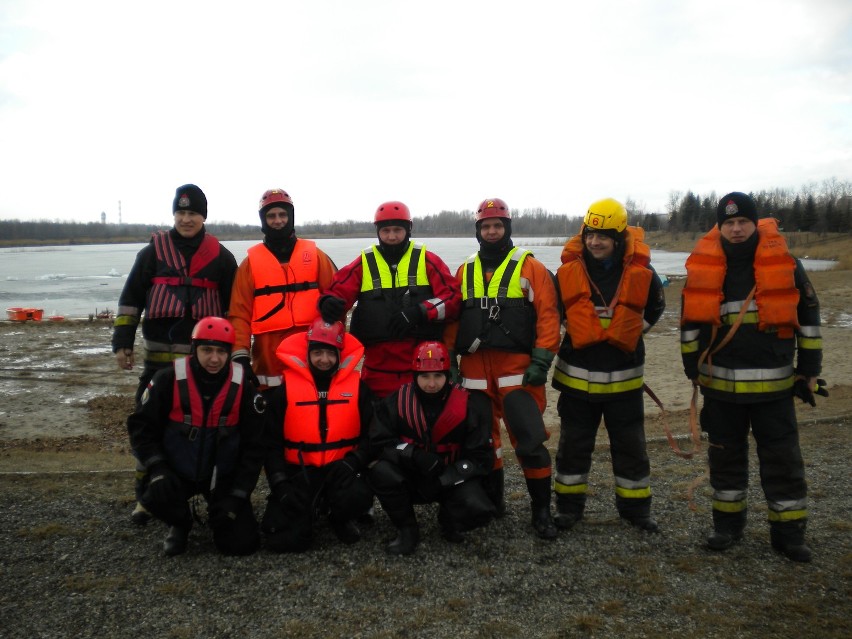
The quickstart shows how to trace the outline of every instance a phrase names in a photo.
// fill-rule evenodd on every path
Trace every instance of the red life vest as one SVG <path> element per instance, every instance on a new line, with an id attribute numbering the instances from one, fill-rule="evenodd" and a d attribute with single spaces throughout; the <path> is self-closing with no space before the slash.
<path id="1" fill-rule="evenodd" d="M 461 441 L 445 441 L 455 429 L 466 421 L 469 392 L 458 385 L 453 385 L 443 409 L 430 432 L 425 416 L 414 389 L 414 382 L 403 385 L 399 390 L 397 409 L 399 414 L 417 437 L 401 434 L 399 439 L 423 448 L 427 437 L 430 444 L 429 448 L 435 452 L 444 455 L 446 463 L 451 463 L 457 459 L 461 445 Z"/>
<path id="2" fill-rule="evenodd" d="M 172 397 L 172 405 L 169 415 L 169 426 L 165 432 L 164 448 L 171 466 L 180 474 L 188 479 L 199 480 L 210 476 L 214 464 L 224 473 L 230 472 L 236 463 L 239 449 L 239 437 L 237 432 L 240 419 L 240 409 L 244 378 L 244 371 L 238 363 L 229 366 L 229 376 L 212 402 L 206 416 L 202 397 L 189 364 L 191 357 L 182 357 L 173 363 L 175 374 Z"/>
<path id="3" fill-rule="evenodd" d="M 219 283 L 205 277 L 205 269 L 218 258 L 220 249 L 219 241 L 207 232 L 187 266 L 184 257 L 175 246 L 168 231 L 161 231 L 151 235 L 156 257 L 156 270 L 146 302 L 145 315 L 149 319 L 184 317 L 186 304 L 190 304 L 192 318 L 199 319 L 209 316 L 221 316 L 222 312 L 219 291 Z"/>
<path id="4" fill-rule="evenodd" d="M 257 334 L 290 329 L 295 326 L 309 326 L 317 314 L 317 305 L 319 298 L 319 267 L 316 244 L 309 240 L 297 239 L 288 264 L 282 264 L 264 244 L 255 245 L 247 251 L 254 283 L 254 297 L 252 317 L 252 334 Z"/>
<path id="5" fill-rule="evenodd" d="M 777 221 L 773 218 L 763 218 L 757 223 L 758 243 L 753 264 L 756 284 L 755 299 L 758 310 L 758 328 L 762 331 L 777 327 L 779 337 L 791 338 L 794 329 L 799 327 L 797 308 L 799 300 L 799 292 L 795 284 L 796 261 L 790 254 L 783 236 L 778 232 Z M 698 243 L 686 263 L 687 281 L 682 293 L 683 301 L 681 323 L 706 323 L 715 326 L 721 325 L 720 307 L 724 299 L 723 288 L 727 267 L 726 257 L 720 241 L 721 235 L 718 226 L 714 226 Z"/>
<path id="6" fill-rule="evenodd" d="M 361 420 L 359 410 L 359 389 L 360 377 L 355 368 L 363 355 L 364 347 L 352 334 L 345 334 L 338 370 L 333 376 L 328 392 L 321 397 L 306 361 L 308 344 L 307 333 L 300 332 L 283 340 L 275 353 L 284 364 L 283 376 L 286 387 L 287 406 L 282 427 L 284 437 L 284 458 L 287 463 L 311 466 L 323 466 L 343 458 L 349 452 L 355 449 L 361 436 Z"/>
<path id="7" fill-rule="evenodd" d="M 591 299 L 591 287 L 583 256 L 583 243 L 582 234 L 578 234 L 566 243 L 561 256 L 563 264 L 556 272 L 566 311 L 566 327 L 574 348 L 584 348 L 605 341 L 626 352 L 634 351 L 642 334 L 644 325 L 644 311 L 653 274 L 648 267 L 650 263 L 650 248 L 643 242 L 644 230 L 637 227 L 627 227 L 622 278 L 610 307 L 611 315 L 608 326 L 604 327 L 603 318 L 599 316 Z"/>

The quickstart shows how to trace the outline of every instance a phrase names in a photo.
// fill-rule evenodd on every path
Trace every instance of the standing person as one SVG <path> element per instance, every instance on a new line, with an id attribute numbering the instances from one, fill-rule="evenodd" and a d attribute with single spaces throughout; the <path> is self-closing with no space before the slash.
<path id="1" fill-rule="evenodd" d="M 492 439 L 496 458 L 494 468 L 486 483 L 486 489 L 500 517 L 505 510 L 503 457 L 500 423 L 502 417 L 522 470 L 531 500 L 532 524 L 538 536 L 545 539 L 556 539 L 557 533 L 550 512 L 551 458 L 545 443 L 549 437 L 542 415 L 546 406 L 545 385 L 552 360 L 559 345 L 560 328 L 556 293 L 551 272 L 529 252 L 513 245 L 510 210 L 502 199 L 486 199 L 479 205 L 476 215 L 476 237 L 481 248 L 458 268 L 457 277 L 461 282 L 463 302 L 460 318 L 449 330 L 445 340 L 460 356 L 460 374 L 465 388 L 486 393 L 492 404 Z"/>
<path id="2" fill-rule="evenodd" d="M 214 236 L 206 232 L 207 200 L 202 190 L 191 183 L 177 188 L 173 202 L 174 227 L 170 230 L 155 232 L 149 244 L 138 252 L 119 299 L 112 338 L 112 347 L 119 369 L 132 370 L 135 363 L 134 347 L 136 331 L 144 313 L 142 328 L 144 360 L 135 397 L 137 405 L 151 378 L 158 370 L 170 367 L 173 361 L 189 353 L 192 332 L 198 320 L 207 316 L 224 316 L 227 311 L 236 268 L 235 258 Z M 145 487 L 145 470 L 137 463 L 135 492 L 138 499 Z M 149 520 L 148 514 L 138 504 L 132 515 L 132 522 L 143 525 Z"/>
<path id="3" fill-rule="evenodd" d="M 387 396 L 412 379 L 410 365 L 415 347 L 420 340 L 441 338 L 445 323 L 457 317 L 460 301 L 458 283 L 442 260 L 422 245 L 411 241 L 412 219 L 408 206 L 400 202 L 386 202 L 378 207 L 374 217 L 379 243 L 364 250 L 360 256 L 339 271 L 319 302 L 319 310 L 328 323 L 343 319 L 347 310 L 357 301 L 351 320 L 351 331 L 365 346 L 365 358 L 361 377 L 379 399 Z"/>
<path id="4" fill-rule="evenodd" d="M 283 383 L 269 391 L 267 429 L 274 434 L 266 456 L 265 469 L 271 492 L 262 524 L 268 548 L 276 552 L 305 552 L 312 542 L 316 515 L 325 512 L 338 539 L 347 544 L 356 543 L 361 537 L 355 520 L 371 506 L 373 495 L 363 475 L 370 458 L 368 450 L 368 427 L 373 414 L 371 393 L 355 369 L 363 354 L 363 347 L 357 339 L 346 333 L 342 322 L 327 323 L 318 316 L 306 332 L 291 335 L 280 344 L 276 354 L 283 363 Z"/>
<path id="5" fill-rule="evenodd" d="M 681 352 L 686 376 L 699 386 L 704 399 L 699 422 L 709 438 L 708 456 L 713 494 L 712 511 L 714 531 L 706 540 L 710 550 L 723 551 L 742 539 L 747 517 L 748 435 L 750 428 L 756 441 L 762 487 L 766 498 L 772 548 L 794 561 L 810 562 L 812 554 L 804 539 L 807 520 L 807 491 L 793 399 L 794 393 L 813 404 L 813 390 L 826 394 L 817 377 L 821 370 L 822 346 L 818 298 L 800 261 L 791 256 L 773 218 L 758 220 L 755 202 L 744 193 L 732 192 L 719 199 L 716 226 L 699 241 L 686 263 L 687 279 L 682 295 L 681 328 Z"/>
<path id="6" fill-rule="evenodd" d="M 215 545 L 223 554 L 244 555 L 253 553 L 259 546 L 258 526 L 250 502 L 263 462 L 264 448 L 264 402 L 239 365 L 227 363 L 234 341 L 234 329 L 226 319 L 206 316 L 196 324 L 191 337 L 191 354 L 158 371 L 146 387 L 136 411 L 126 421 L 133 451 L 151 477 L 140 501 L 148 511 L 171 527 L 163 545 L 165 554 L 171 556 L 185 553 L 194 517 L 187 500 L 200 493 L 208 503 L 209 524 L 213 531 Z"/>
<path id="7" fill-rule="evenodd" d="M 480 393 L 473 396 L 460 386 L 450 382 L 450 356 L 443 342 L 427 341 L 416 346 L 412 364 L 414 381 L 406 384 L 379 404 L 370 431 L 371 445 L 380 458 L 370 468 L 370 481 L 385 511 L 398 530 L 397 537 L 386 546 L 387 553 L 401 555 L 413 554 L 419 541 L 419 530 L 413 504 L 439 502 L 438 518 L 444 538 L 452 542 L 462 541 L 462 532 L 488 524 L 496 510 L 482 488 L 481 480 L 493 467 L 493 453 L 490 434 L 490 412 L 487 400 Z"/>
<path id="8" fill-rule="evenodd" d="M 313 241 L 297 238 L 294 228 L 294 204 L 287 192 L 281 189 L 270 189 L 263 193 L 259 203 L 259 215 L 264 238 L 262 242 L 250 248 L 247 255 L 238 268 L 231 296 L 229 316 L 237 332 L 233 359 L 255 373 L 258 386 L 262 390 L 281 385 L 281 364 L 276 355 L 276 350 L 283 339 L 294 333 L 306 331 L 317 314 L 317 302 L 322 291 L 329 286 L 336 270 L 335 264 Z"/>
<path id="9" fill-rule="evenodd" d="M 622 204 L 611 198 L 594 202 L 586 213 L 580 233 L 567 242 L 562 253 L 562 264 L 556 272 L 558 289 L 565 312 L 565 333 L 553 373 L 552 386 L 560 392 L 557 406 L 561 424 L 554 485 L 557 510 L 555 522 L 560 529 L 570 529 L 582 518 L 586 501 L 589 474 L 597 433 L 602 417 L 608 434 L 615 482 L 615 502 L 620 517 L 631 525 L 649 532 L 658 532 L 659 528 L 651 513 L 650 467 L 644 434 L 643 377 L 645 348 L 642 336 L 658 321 L 666 307 L 662 282 L 650 264 L 650 248 L 643 242 L 644 230 L 628 226 L 627 212 Z"/>

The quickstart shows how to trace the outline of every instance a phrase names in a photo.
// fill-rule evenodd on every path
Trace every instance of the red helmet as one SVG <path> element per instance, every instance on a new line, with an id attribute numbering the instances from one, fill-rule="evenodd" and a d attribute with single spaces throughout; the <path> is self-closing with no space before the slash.
<path id="1" fill-rule="evenodd" d="M 287 204 L 291 206 L 282 206 L 282 208 L 289 209 L 293 209 L 293 201 L 287 192 L 281 189 L 270 189 L 264 192 L 259 202 L 259 211 L 278 203 Z"/>
<path id="2" fill-rule="evenodd" d="M 215 345 L 222 345 L 231 348 L 235 343 L 235 331 L 233 326 L 227 319 L 213 316 L 208 316 L 198 321 L 193 330 L 191 336 L 192 343 L 207 343 Z"/>
<path id="3" fill-rule="evenodd" d="M 312 323 L 307 332 L 307 338 L 309 343 L 319 343 L 327 345 L 340 350 L 342 350 L 345 331 L 345 327 L 340 320 L 330 324 L 324 321 L 322 317 L 318 316 Z"/>
<path id="4" fill-rule="evenodd" d="M 450 370 L 450 359 L 448 351 L 446 347 L 443 343 L 435 341 L 428 341 L 419 343 L 415 349 L 412 364 L 412 370 L 415 372 L 446 372 Z"/>
<path id="5" fill-rule="evenodd" d="M 484 200 L 480 203 L 476 213 L 475 220 L 477 222 L 487 218 L 498 218 L 511 219 L 511 215 L 507 204 L 502 199 L 496 198 Z"/>
<path id="6" fill-rule="evenodd" d="M 381 222 L 401 220 L 411 224 L 412 220 L 409 208 L 401 202 L 397 201 L 390 201 L 382 204 L 378 207 L 375 213 L 374 220 L 375 225 Z"/>

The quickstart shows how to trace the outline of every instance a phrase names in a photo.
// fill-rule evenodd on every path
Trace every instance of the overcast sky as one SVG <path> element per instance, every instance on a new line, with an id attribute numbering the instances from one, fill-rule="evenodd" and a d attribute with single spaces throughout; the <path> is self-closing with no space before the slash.
<path id="1" fill-rule="evenodd" d="M 445 210 L 473 209 L 485 197 L 501 197 L 514 209 L 540 208 L 571 216 L 582 215 L 590 202 L 604 197 L 631 198 L 649 211 L 664 211 L 671 191 L 717 192 L 798 186 L 827 178 L 852 179 L 852 3 L 847 0 L 689 0 L 613 2 L 433 0 L 429 2 L 363 0 L 244 2 L 2 0 L 0 7 L 0 219 L 58 219 L 117 222 L 120 201 L 123 222 L 171 223 L 171 202 L 177 185 L 196 182 L 209 196 L 209 222 L 257 223 L 257 199 L 266 188 L 283 187 L 295 200 L 296 222 L 369 219 L 382 201 L 402 200 L 416 217 Z"/>

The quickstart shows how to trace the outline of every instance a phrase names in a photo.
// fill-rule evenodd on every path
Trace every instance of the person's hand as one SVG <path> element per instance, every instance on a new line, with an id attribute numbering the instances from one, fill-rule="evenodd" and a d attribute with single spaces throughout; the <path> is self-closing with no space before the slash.
<path id="1" fill-rule="evenodd" d="M 344 300 L 333 295 L 324 295 L 319 303 L 319 309 L 323 320 L 327 323 L 331 324 L 342 319 L 345 313 L 345 304 Z"/>
<path id="2" fill-rule="evenodd" d="M 212 503 L 209 510 L 209 525 L 213 528 L 217 528 L 231 524 L 235 522 L 239 513 L 245 508 L 248 503 L 246 499 L 241 498 L 234 496 L 227 496 Z"/>
<path id="3" fill-rule="evenodd" d="M 135 362 L 134 353 L 132 348 L 119 348 L 115 354 L 118 368 L 122 370 L 132 370 Z"/>
<path id="4" fill-rule="evenodd" d="M 232 362 L 242 365 L 246 379 L 248 379 L 257 388 L 260 386 L 259 381 L 252 369 L 249 356 L 241 355 L 236 357 L 232 358 Z"/>
<path id="5" fill-rule="evenodd" d="M 816 407 L 815 394 L 825 397 L 829 396 L 824 379 L 813 377 L 808 378 L 798 377 L 795 380 L 793 390 L 794 396 L 809 404 L 814 407 Z"/>
<path id="6" fill-rule="evenodd" d="M 451 464 L 444 469 L 440 476 L 440 483 L 442 487 L 448 487 L 460 484 L 475 475 L 476 469 L 470 461 L 466 460 L 457 460 L 455 463 Z"/>
<path id="7" fill-rule="evenodd" d="M 338 460 L 329 464 L 326 477 L 327 482 L 341 489 L 345 489 L 352 485 L 352 484 L 358 476 L 357 460 L 348 455 L 343 459 Z"/>
<path id="8" fill-rule="evenodd" d="M 149 483 L 142 497 L 141 501 L 144 507 L 147 503 L 162 504 L 166 504 L 181 498 L 180 489 L 180 481 L 174 473 L 166 463 L 162 462 L 153 465 L 149 470 Z"/>
<path id="9" fill-rule="evenodd" d="M 522 385 L 540 386 L 546 383 L 550 367 L 554 354 L 546 349 L 535 348 L 532 350 L 530 363 L 523 376 Z"/>
<path id="10" fill-rule="evenodd" d="M 443 471 L 445 467 L 443 456 L 417 448 L 413 452 L 412 458 L 413 466 L 420 475 L 430 478 L 437 478 Z"/>
<path id="11" fill-rule="evenodd" d="M 397 313 L 390 318 L 388 325 L 389 330 L 392 337 L 399 338 L 406 336 L 410 331 L 422 322 L 424 318 L 424 314 L 419 304 L 405 309 Z"/>

